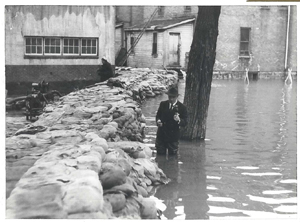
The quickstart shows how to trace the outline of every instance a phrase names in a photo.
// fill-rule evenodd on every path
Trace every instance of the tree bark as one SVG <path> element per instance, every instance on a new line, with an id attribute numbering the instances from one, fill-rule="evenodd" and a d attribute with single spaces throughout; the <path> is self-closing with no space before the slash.
<path id="1" fill-rule="evenodd" d="M 184 97 L 184 104 L 186 105 L 188 113 L 188 123 L 186 127 L 182 129 L 181 138 L 189 140 L 197 139 L 204 140 L 206 133 L 206 123 L 208 112 L 210 94 L 214 63 L 215 63 L 216 49 L 216 45 L 218 33 L 218 21 L 221 10 L 221 6 L 198 6 L 198 15 L 195 27 L 195 30 L 189 56 L 189 61 L 187 71 L 185 96 Z"/>

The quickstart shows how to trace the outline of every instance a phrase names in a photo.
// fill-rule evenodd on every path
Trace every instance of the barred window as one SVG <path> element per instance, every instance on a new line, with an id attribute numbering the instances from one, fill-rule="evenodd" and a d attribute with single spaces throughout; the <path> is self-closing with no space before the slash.
<path id="1" fill-rule="evenodd" d="M 45 47 L 44 45 L 45 50 L 45 54 L 58 55 L 62 54 L 61 53 L 61 47 L 60 38 L 45 38 Z"/>
<path id="2" fill-rule="evenodd" d="M 26 49 L 25 54 L 30 55 L 41 55 L 43 54 L 42 45 L 42 38 L 40 37 L 26 37 L 25 39 L 26 45 Z"/>
<path id="3" fill-rule="evenodd" d="M 63 54 L 66 55 L 79 55 L 79 39 L 69 38 L 64 38 L 63 41 Z"/>
<path id="4" fill-rule="evenodd" d="M 95 39 L 82 39 L 81 54 L 84 55 L 97 55 L 97 40 Z"/>

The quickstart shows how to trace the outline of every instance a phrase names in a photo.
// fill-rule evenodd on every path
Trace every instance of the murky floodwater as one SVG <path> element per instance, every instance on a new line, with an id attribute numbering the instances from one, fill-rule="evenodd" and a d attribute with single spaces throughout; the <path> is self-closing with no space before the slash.
<path id="1" fill-rule="evenodd" d="M 173 219 L 205 219 L 244 218 L 256 219 L 275 218 L 297 218 L 297 205 L 296 156 L 297 152 L 296 139 L 297 135 L 296 110 L 297 85 L 295 81 L 292 87 L 285 86 L 282 80 L 266 80 L 252 81 L 248 86 L 241 80 L 214 80 L 211 92 L 206 135 L 207 139 L 203 142 L 192 142 L 180 141 L 180 153 L 177 158 L 156 157 L 158 164 L 172 181 L 168 184 L 157 188 L 155 196 L 163 211 L 162 218 Z M 166 94 L 143 103 L 143 112 L 147 119 L 147 143 L 154 144 L 156 131 L 154 117 L 160 101 L 167 99 Z M 182 79 L 179 85 L 180 101 L 183 101 L 184 91 L 184 84 Z"/>

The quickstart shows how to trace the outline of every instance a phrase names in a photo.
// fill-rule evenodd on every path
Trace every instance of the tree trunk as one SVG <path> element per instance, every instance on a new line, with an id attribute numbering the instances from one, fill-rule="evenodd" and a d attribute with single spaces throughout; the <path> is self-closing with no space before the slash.
<path id="1" fill-rule="evenodd" d="M 218 21 L 221 10 L 221 6 L 198 6 L 198 14 L 192 45 L 190 50 L 186 81 L 186 87 L 184 99 L 184 104 L 186 105 L 188 113 L 188 123 L 186 127 L 182 129 L 181 138 L 189 140 L 196 139 L 204 140 L 206 132 L 206 123 L 208 111 L 210 94 L 214 63 L 215 63 L 216 49 L 216 45 L 218 33 Z"/>

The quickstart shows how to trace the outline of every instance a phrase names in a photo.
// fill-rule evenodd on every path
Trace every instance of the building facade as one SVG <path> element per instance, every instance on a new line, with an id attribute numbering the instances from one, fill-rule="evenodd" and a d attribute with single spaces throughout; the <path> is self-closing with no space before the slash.
<path id="1" fill-rule="evenodd" d="M 21 84 L 23 83 L 38 82 L 44 80 L 48 82 L 60 82 L 78 80 L 96 80 L 98 77 L 96 73 L 99 64 L 101 64 L 101 57 L 104 56 L 114 65 L 115 57 L 115 50 L 114 46 L 115 36 L 115 6 L 55 6 L 47 5 L 39 6 L 35 5 L 33 6 L 5 6 L 5 66 L 6 82 L 8 89 L 15 83 Z"/>
<path id="2" fill-rule="evenodd" d="M 222 6 L 219 21 L 219 33 L 217 43 L 217 47 L 216 60 L 214 70 L 221 73 L 243 73 L 247 67 L 251 73 L 264 77 L 281 76 L 289 68 L 293 69 L 294 74 L 297 70 L 297 15 L 296 6 L 274 6 Z"/>
<path id="3" fill-rule="evenodd" d="M 219 20 L 219 34 L 217 42 L 217 47 L 216 60 L 214 68 L 215 74 L 221 76 L 240 75 L 244 75 L 246 69 L 249 69 L 250 76 L 273 77 L 271 76 L 280 77 L 290 68 L 295 75 L 297 68 L 297 10 L 296 6 L 282 6 L 278 5 L 266 6 L 221 6 L 221 12 Z M 156 58 L 150 57 L 154 42 L 156 39 L 146 31 L 135 47 L 136 53 L 130 54 L 127 62 L 127 66 L 160 68 L 168 66 L 168 61 L 163 54 L 170 54 L 166 51 L 168 45 L 172 45 L 173 38 L 167 39 L 163 33 L 158 32 L 157 37 L 157 49 L 160 62 L 154 62 Z M 130 48 L 130 38 L 138 34 L 137 27 L 142 28 L 148 21 L 157 6 L 121 6 L 116 8 L 119 13 L 116 19 L 120 22 L 124 21 L 124 39 L 119 41 L 124 41 L 123 47 Z M 158 6 L 158 10 L 150 24 L 155 24 L 155 26 L 163 25 L 166 20 L 174 19 L 174 20 L 187 17 L 197 17 L 198 6 Z M 189 49 L 180 60 L 179 66 L 184 70 L 187 66 Z M 185 48 L 190 49 L 193 32 L 191 32 L 189 37 L 180 38 L 186 41 L 189 46 Z M 185 32 L 186 26 L 177 26 L 175 33 Z M 189 25 L 194 27 L 195 21 Z"/>
<path id="4" fill-rule="evenodd" d="M 151 22 L 148 26 L 138 44 L 133 47 L 130 45 L 137 39 L 142 27 L 125 28 L 125 34 L 127 41 L 127 46 L 132 48 L 132 50 L 128 57 L 127 62 L 128 65 L 134 67 L 143 67 L 166 68 L 177 68 L 186 67 L 186 54 L 189 53 L 192 40 L 195 18 L 176 18 L 178 19 L 161 20 L 158 25 L 153 22 Z"/>

